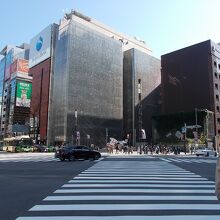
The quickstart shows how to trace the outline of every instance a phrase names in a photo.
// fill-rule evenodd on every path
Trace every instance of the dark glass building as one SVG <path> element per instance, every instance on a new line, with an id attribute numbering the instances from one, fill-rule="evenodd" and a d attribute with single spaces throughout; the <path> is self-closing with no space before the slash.
<path id="1" fill-rule="evenodd" d="M 104 145 L 106 142 L 106 137 L 114 137 L 117 139 L 122 139 L 122 109 L 123 101 L 122 97 L 123 87 L 123 63 L 122 42 L 108 36 L 92 25 L 87 17 L 79 17 L 71 14 L 69 18 L 62 21 L 59 27 L 59 30 L 55 53 L 54 80 L 51 107 L 52 120 L 49 129 L 49 143 L 59 143 L 63 142 L 76 143 L 85 144 L 92 143 L 98 145 Z"/>
<path id="2" fill-rule="evenodd" d="M 209 40 L 163 55 L 161 58 L 162 90 L 162 112 L 166 114 L 181 112 L 191 112 L 196 110 L 200 111 L 213 112 L 215 118 L 214 122 L 216 139 L 217 140 L 220 134 L 220 104 L 219 100 L 220 92 L 219 94 L 220 82 L 220 46 Z M 219 147 L 218 140 L 216 146 Z M 195 121 L 193 121 L 194 125 Z"/>
<path id="3" fill-rule="evenodd" d="M 123 83 L 124 87 L 123 92 L 123 115 L 124 137 L 130 139 L 131 144 L 135 145 L 136 141 L 139 142 L 141 141 L 140 136 L 140 128 L 145 130 L 146 136 L 146 141 L 151 143 L 152 133 L 152 126 L 151 117 L 159 113 L 160 111 L 160 84 L 161 80 L 160 67 L 160 60 L 145 53 L 139 50 L 133 48 L 124 52 L 123 71 Z M 141 86 L 140 91 L 138 87 L 139 81 Z"/>

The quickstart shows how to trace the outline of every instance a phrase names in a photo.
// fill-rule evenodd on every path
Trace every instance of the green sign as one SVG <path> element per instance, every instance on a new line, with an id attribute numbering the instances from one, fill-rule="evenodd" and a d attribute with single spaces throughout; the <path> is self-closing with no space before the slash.
<path id="1" fill-rule="evenodd" d="M 16 106 L 30 107 L 31 96 L 32 92 L 32 84 L 27 82 L 17 82 L 17 89 Z"/>

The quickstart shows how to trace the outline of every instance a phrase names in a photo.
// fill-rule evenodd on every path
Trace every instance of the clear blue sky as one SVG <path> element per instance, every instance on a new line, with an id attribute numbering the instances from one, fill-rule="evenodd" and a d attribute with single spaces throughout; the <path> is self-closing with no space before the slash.
<path id="1" fill-rule="evenodd" d="M 63 10 L 68 9 L 74 9 L 109 26 L 118 31 L 126 34 L 132 37 L 135 36 L 145 40 L 147 44 L 153 51 L 152 55 L 160 58 L 161 55 L 198 43 L 205 40 L 212 39 L 215 43 L 220 43 L 220 31 L 219 18 L 220 0 L 18 0 L 10 0 L 6 1 L 1 1 L 0 26 L 0 51 L 6 44 L 19 45 L 24 42 L 29 43 L 30 39 L 38 33 L 45 27 L 53 22 L 58 23 L 60 18 L 63 17 Z"/>

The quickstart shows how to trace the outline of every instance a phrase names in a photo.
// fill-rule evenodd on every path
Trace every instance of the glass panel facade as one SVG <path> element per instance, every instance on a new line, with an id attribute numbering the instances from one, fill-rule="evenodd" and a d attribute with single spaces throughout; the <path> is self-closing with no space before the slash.
<path id="1" fill-rule="evenodd" d="M 1 116 L 2 108 L 3 92 L 4 78 L 5 64 L 5 58 L 2 58 L 0 61 L 0 114 Z"/>
<path id="2" fill-rule="evenodd" d="M 160 110 L 159 102 L 160 96 L 160 86 L 159 88 L 161 78 L 160 69 L 160 60 L 140 51 L 135 49 L 131 49 L 124 52 L 124 72 L 123 70 L 124 78 L 124 128 L 125 134 L 134 132 L 138 140 L 138 122 L 139 118 L 138 112 L 139 108 L 138 85 L 138 79 L 141 79 L 141 85 L 142 89 L 141 91 L 142 113 L 142 128 L 146 130 L 147 141 L 150 141 L 152 136 L 151 127 L 151 116 L 157 114 Z"/>
<path id="3" fill-rule="evenodd" d="M 75 143 L 75 137 L 74 133 L 76 130 L 80 132 L 80 143 L 84 144 L 88 143 L 87 137 L 90 137 L 90 142 L 99 145 L 105 145 L 107 127 L 109 136 L 121 139 L 122 127 L 122 105 L 123 97 L 122 92 L 123 88 L 122 83 L 123 74 L 122 53 L 122 47 L 121 43 L 73 20 L 69 24 L 67 31 L 62 33 L 58 38 L 55 59 L 54 77 L 53 98 L 52 109 L 56 111 L 53 112 L 53 120 L 54 140 L 61 140 Z M 77 128 L 74 114 L 77 109 Z"/>
<path id="4" fill-rule="evenodd" d="M 66 30 L 59 34 L 56 44 L 54 55 L 55 59 L 54 60 L 54 66 L 53 85 L 51 97 L 51 105 L 50 110 L 51 108 L 50 116 L 50 120 L 49 137 L 50 144 L 53 144 L 54 142 L 63 141 L 67 141 L 66 138 L 66 129 L 67 107 L 67 89 L 68 85 L 67 72 L 68 63 L 67 65 L 68 45 L 68 41 L 69 37 L 68 35 L 68 31 Z"/>

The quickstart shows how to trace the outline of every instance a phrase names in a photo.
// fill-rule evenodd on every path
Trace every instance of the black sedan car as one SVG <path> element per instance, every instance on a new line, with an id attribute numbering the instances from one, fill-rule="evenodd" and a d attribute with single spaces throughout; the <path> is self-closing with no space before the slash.
<path id="1" fill-rule="evenodd" d="M 59 158 L 62 162 L 63 161 L 66 159 L 67 159 L 70 161 L 72 161 L 76 159 L 89 159 L 98 160 L 101 156 L 101 154 L 97 151 L 90 148 L 86 146 L 65 146 L 55 152 L 55 158 Z"/>

